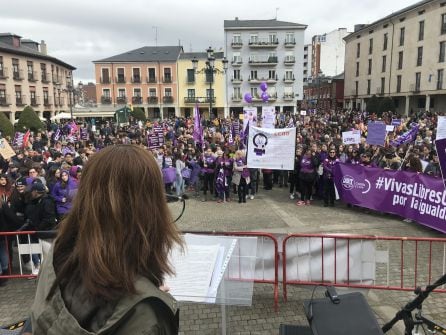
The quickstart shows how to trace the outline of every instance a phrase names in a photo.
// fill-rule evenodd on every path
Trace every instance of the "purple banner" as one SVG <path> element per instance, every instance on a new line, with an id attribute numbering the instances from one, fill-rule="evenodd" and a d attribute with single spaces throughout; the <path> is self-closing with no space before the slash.
<path id="1" fill-rule="evenodd" d="M 347 203 L 383 212 L 396 214 L 442 232 L 446 234 L 446 190 L 441 179 L 411 172 L 384 170 L 379 168 L 375 168 L 339 163 L 334 168 L 335 183 L 341 200 Z"/>
<path id="2" fill-rule="evenodd" d="M 382 123 L 375 122 L 371 123 L 368 123 L 367 128 L 368 132 L 366 142 L 371 145 L 378 145 L 383 146 L 385 142 L 386 134 L 387 136 L 386 128 L 386 124 Z"/>
<path id="3" fill-rule="evenodd" d="M 442 139 L 435 140 L 435 144 L 439 162 L 443 181 L 445 187 L 446 189 L 446 138 Z"/>

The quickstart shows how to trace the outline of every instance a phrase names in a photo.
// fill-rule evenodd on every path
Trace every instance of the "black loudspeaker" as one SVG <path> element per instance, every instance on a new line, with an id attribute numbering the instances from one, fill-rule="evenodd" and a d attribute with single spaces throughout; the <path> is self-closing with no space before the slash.
<path id="1" fill-rule="evenodd" d="M 383 333 L 371 309 L 363 295 L 360 293 L 356 292 L 342 295 L 339 295 L 340 302 L 336 304 L 332 302 L 329 298 L 316 299 L 304 301 L 304 307 L 306 315 L 314 335 L 381 335 Z"/>

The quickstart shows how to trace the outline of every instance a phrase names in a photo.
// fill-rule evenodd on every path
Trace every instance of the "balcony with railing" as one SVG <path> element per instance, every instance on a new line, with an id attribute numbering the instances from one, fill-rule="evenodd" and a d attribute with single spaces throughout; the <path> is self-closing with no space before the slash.
<path id="1" fill-rule="evenodd" d="M 243 62 L 242 58 L 240 57 L 233 57 L 232 62 L 231 60 L 231 65 L 234 67 L 238 67 L 242 66 Z"/>
<path id="2" fill-rule="evenodd" d="M 251 84 L 257 84 L 261 82 L 262 80 L 262 79 L 255 77 L 253 77 L 249 76 L 248 78 L 248 82 Z"/>
<path id="3" fill-rule="evenodd" d="M 150 104 L 158 104 L 158 97 L 156 96 L 149 96 L 147 99 L 147 103 Z"/>
<path id="4" fill-rule="evenodd" d="M 23 72 L 23 70 L 19 70 L 15 71 L 13 69 L 13 80 L 17 80 L 20 81 L 24 79 Z"/>
<path id="5" fill-rule="evenodd" d="M 110 77 L 108 76 L 101 76 L 100 79 L 100 83 L 103 84 L 110 84 L 111 82 Z"/>
<path id="6" fill-rule="evenodd" d="M 10 96 L 11 95 L 3 95 L 5 96 L 0 96 L 0 106 L 7 106 L 11 105 Z"/>
<path id="7" fill-rule="evenodd" d="M 163 103 L 170 104 L 168 103 L 173 103 L 174 101 L 174 100 L 173 96 L 169 95 L 165 95 L 167 96 L 163 96 Z"/>
<path id="8" fill-rule="evenodd" d="M 37 72 L 35 71 L 31 71 L 29 72 L 28 73 L 28 81 L 30 82 L 34 82 L 38 81 L 37 74 Z"/>
<path id="9" fill-rule="evenodd" d="M 185 97 L 184 100 L 185 104 L 206 103 L 210 103 L 210 98 L 208 97 Z M 214 96 L 212 99 L 212 103 L 215 103 L 216 99 Z"/>
<path id="10" fill-rule="evenodd" d="M 132 96 L 132 104 L 142 104 L 143 99 L 142 98 L 141 96 Z"/>
<path id="11" fill-rule="evenodd" d="M 126 104 L 127 102 L 127 97 L 125 96 L 118 96 L 116 99 L 117 104 Z"/>
<path id="12" fill-rule="evenodd" d="M 252 66 L 274 66 L 278 64 L 278 57 L 276 56 L 270 56 L 270 57 L 262 59 L 255 58 L 250 56 L 249 63 Z"/>
<path id="13" fill-rule="evenodd" d="M 149 83 L 157 83 L 157 77 L 155 76 L 149 76 L 146 78 L 146 82 Z"/>
<path id="14" fill-rule="evenodd" d="M 119 83 L 124 84 L 126 83 L 126 77 L 123 75 L 120 75 L 116 76 L 116 83 L 121 84 Z"/>
<path id="15" fill-rule="evenodd" d="M 4 67 L 0 69 L 0 79 L 5 79 L 9 78 L 8 73 L 8 68 L 6 67 Z"/>
<path id="16" fill-rule="evenodd" d="M 53 74 L 52 78 L 53 84 L 59 85 L 62 84 L 62 76 L 54 74 Z"/>
<path id="17" fill-rule="evenodd" d="M 135 75 L 131 77 L 131 82 L 134 83 L 141 83 L 141 77 L 139 75 Z"/>
<path id="18" fill-rule="evenodd" d="M 238 76 L 236 77 L 232 76 L 231 81 L 233 84 L 237 84 L 242 83 L 243 79 L 243 77 L 242 76 Z"/>
<path id="19" fill-rule="evenodd" d="M 110 96 L 101 96 L 101 104 L 111 104 L 112 102 L 112 100 Z"/>
<path id="20" fill-rule="evenodd" d="M 20 95 L 22 96 L 16 96 L 16 106 L 24 106 L 26 103 L 26 96 L 24 95 Z"/>
<path id="21" fill-rule="evenodd" d="M 45 72 L 41 72 L 41 79 L 42 83 L 46 84 L 50 83 L 50 74 Z"/>
<path id="22" fill-rule="evenodd" d="M 53 102 L 52 104 L 52 97 L 47 96 L 46 98 L 44 95 L 44 106 L 47 107 L 52 106 Z"/>
<path id="23" fill-rule="evenodd" d="M 241 94 L 233 94 L 231 98 L 232 101 L 237 102 L 241 101 L 242 99 L 242 98 Z"/>
<path id="24" fill-rule="evenodd" d="M 231 45 L 231 47 L 235 49 L 239 49 L 242 48 L 243 44 L 244 43 L 240 40 L 232 40 Z"/>
<path id="25" fill-rule="evenodd" d="M 32 97 L 30 98 L 30 102 L 31 106 L 36 107 L 40 105 L 40 98 L 37 96 Z"/>
<path id="26" fill-rule="evenodd" d="M 272 38 L 266 38 L 264 39 L 258 39 L 250 40 L 249 43 L 249 47 L 252 48 L 276 48 L 278 45 L 279 44 L 279 40 L 276 38 L 270 39 Z"/>
<path id="27" fill-rule="evenodd" d="M 294 65 L 295 63 L 295 57 L 293 56 L 286 56 L 284 59 L 284 64 L 287 65 Z"/>
<path id="28" fill-rule="evenodd" d="M 172 83 L 172 77 L 170 76 L 163 76 L 162 81 L 164 83 Z"/>
<path id="29" fill-rule="evenodd" d="M 271 93 L 273 94 L 269 94 L 269 100 L 267 101 L 271 102 L 276 101 L 278 96 L 277 93 Z"/>
<path id="30" fill-rule="evenodd" d="M 270 84 L 274 84 L 277 83 L 278 79 L 278 75 L 274 76 L 276 77 L 270 77 L 266 79 L 266 82 Z"/>
<path id="31" fill-rule="evenodd" d="M 285 84 L 286 83 L 293 83 L 295 80 L 295 76 L 293 75 L 291 76 L 284 76 L 283 80 Z"/>
<path id="32" fill-rule="evenodd" d="M 292 92 L 290 93 L 284 93 L 283 98 L 284 101 L 292 101 L 294 98 L 295 94 Z"/>
<path id="33" fill-rule="evenodd" d="M 292 48 L 296 45 L 296 41 L 295 38 L 287 38 L 286 40 L 285 38 L 284 46 L 287 48 Z"/>

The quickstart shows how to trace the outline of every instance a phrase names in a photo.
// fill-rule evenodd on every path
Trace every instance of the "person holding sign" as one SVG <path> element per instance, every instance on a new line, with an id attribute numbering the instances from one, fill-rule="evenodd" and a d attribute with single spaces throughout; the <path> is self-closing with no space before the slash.
<path id="1" fill-rule="evenodd" d="M 175 244 L 182 245 L 182 240 L 169 212 L 165 198 L 162 176 L 155 160 L 148 151 L 133 145 L 108 146 L 92 157 L 86 165 L 72 209 L 60 224 L 54 245 L 42 265 L 35 299 L 31 312 L 32 334 L 48 334 L 50 329 L 52 334 L 178 334 L 178 307 L 174 297 L 160 289 L 166 274 L 174 274 L 167 256 Z"/>

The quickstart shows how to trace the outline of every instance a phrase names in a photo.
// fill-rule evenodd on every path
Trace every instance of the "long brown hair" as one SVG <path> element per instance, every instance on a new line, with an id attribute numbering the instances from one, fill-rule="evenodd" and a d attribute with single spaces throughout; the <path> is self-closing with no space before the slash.
<path id="1" fill-rule="evenodd" d="M 148 278 L 157 286 L 162 285 L 164 274 L 172 274 L 173 270 L 168 262 L 168 254 L 174 243 L 182 245 L 182 240 L 169 212 L 164 195 L 164 187 L 160 170 L 152 155 L 147 151 L 137 146 L 129 145 L 117 145 L 108 147 L 93 155 L 86 165 L 73 206 L 67 217 L 61 222 L 54 247 L 54 266 L 56 274 L 56 281 L 52 290 L 52 294 L 58 285 L 65 286 L 73 280 L 80 280 L 91 296 L 111 300 L 116 300 L 123 296 L 135 293 L 134 281 L 138 275 Z"/>

